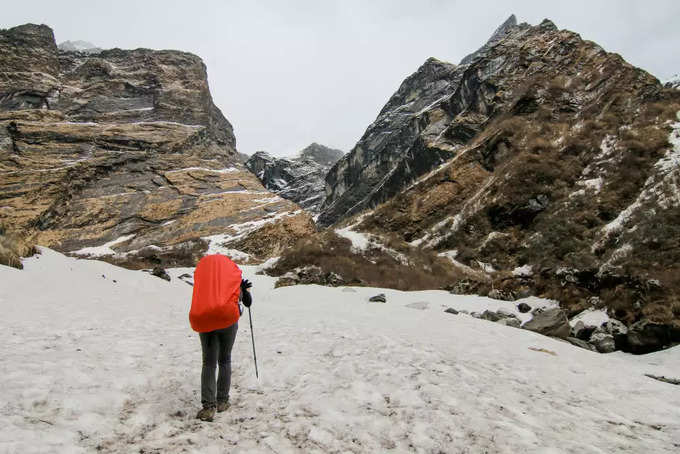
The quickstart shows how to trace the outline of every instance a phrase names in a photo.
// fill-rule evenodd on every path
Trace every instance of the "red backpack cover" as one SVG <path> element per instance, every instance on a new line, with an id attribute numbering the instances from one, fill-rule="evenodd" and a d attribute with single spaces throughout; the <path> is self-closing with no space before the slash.
<path id="1" fill-rule="evenodd" d="M 225 328 L 237 322 L 240 316 L 238 304 L 242 272 L 234 262 L 223 254 L 205 255 L 198 263 L 194 273 L 194 281 L 192 301 L 189 317 L 190 323 L 193 330 L 203 333 Z"/>

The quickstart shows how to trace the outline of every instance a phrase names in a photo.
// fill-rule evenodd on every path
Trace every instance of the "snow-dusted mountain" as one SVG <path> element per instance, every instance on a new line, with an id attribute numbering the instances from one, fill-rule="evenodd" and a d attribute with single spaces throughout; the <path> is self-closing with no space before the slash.
<path id="1" fill-rule="evenodd" d="M 188 316 L 192 287 L 177 276 L 192 273 L 192 269 L 170 269 L 171 281 L 97 261 L 75 259 L 44 249 L 40 255 L 24 260 L 24 271 L 0 266 L 0 304 L 5 328 L 0 331 L 0 362 L 3 372 L 0 413 L 0 444 L 2 452 L 234 452 L 421 452 L 425 453 L 490 452 L 534 453 L 633 452 L 676 453 L 680 436 L 680 394 L 675 386 L 646 376 L 680 379 L 680 348 L 637 357 L 620 353 L 599 355 L 535 333 L 444 311 L 447 307 L 477 311 L 490 306 L 515 311 L 514 303 L 437 291 L 407 292 L 370 288 L 297 286 L 273 289 L 273 279 L 256 273 L 258 268 L 243 266 L 245 276 L 254 282 L 252 314 L 260 380 L 255 379 L 248 319 L 241 320 L 232 358 L 231 408 L 208 424 L 194 419 L 199 406 L 201 351 L 198 335 L 190 330 Z M 387 303 L 368 303 L 368 297 L 384 292 Z"/>
<path id="2" fill-rule="evenodd" d="M 320 276 L 337 275 L 346 280 L 412 289 L 449 287 L 472 293 L 494 294 L 511 299 L 527 293 L 557 299 L 572 316 L 588 308 L 606 308 L 612 317 L 643 331 L 651 349 L 680 341 L 680 109 L 680 91 L 573 32 L 561 29 L 547 19 L 536 25 L 517 23 L 513 17 L 502 24 L 487 43 L 457 65 L 430 58 L 399 86 L 353 149 L 332 167 L 326 178 L 326 195 L 317 224 L 370 235 L 373 240 L 362 254 L 325 231 L 301 242 L 298 251 L 285 252 L 276 271 L 286 275 L 311 264 L 321 268 Z"/>
<path id="3" fill-rule="evenodd" d="M 94 54 L 101 53 L 102 49 L 86 41 L 80 40 L 74 41 L 65 41 L 59 44 L 58 45 L 58 49 L 65 52 L 81 52 L 87 54 Z"/>
<path id="4" fill-rule="evenodd" d="M 253 172 L 267 189 L 286 199 L 293 201 L 312 214 L 318 214 L 319 207 L 323 203 L 325 195 L 324 189 L 325 185 L 324 180 L 328 171 L 343 155 L 342 151 L 314 143 L 299 152 L 297 156 L 290 158 L 277 158 L 264 151 L 258 151 L 246 161 L 246 167 Z"/>

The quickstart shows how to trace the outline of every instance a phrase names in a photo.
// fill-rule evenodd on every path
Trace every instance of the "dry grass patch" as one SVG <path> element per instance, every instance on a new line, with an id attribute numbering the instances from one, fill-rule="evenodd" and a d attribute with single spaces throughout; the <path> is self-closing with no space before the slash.
<path id="1" fill-rule="evenodd" d="M 10 266 L 15 268 L 22 269 L 23 267 L 21 260 L 22 257 L 28 257 L 35 254 L 37 251 L 34 245 L 29 242 L 19 234 L 7 232 L 4 226 L 0 226 L 0 265 Z"/>
<path id="2" fill-rule="evenodd" d="M 396 237 L 386 240 L 388 249 L 392 249 L 392 253 L 379 248 L 370 248 L 362 252 L 354 250 L 350 241 L 337 235 L 332 231 L 325 231 L 299 241 L 295 246 L 285 251 L 274 267 L 268 270 L 269 275 L 280 276 L 291 271 L 311 266 L 320 267 L 322 274 L 337 273 L 347 284 L 388 288 L 407 291 L 412 290 L 439 289 L 464 277 L 446 259 L 439 257 L 432 251 L 410 248 Z M 399 259 L 400 252 L 408 256 L 408 262 L 404 262 Z"/>

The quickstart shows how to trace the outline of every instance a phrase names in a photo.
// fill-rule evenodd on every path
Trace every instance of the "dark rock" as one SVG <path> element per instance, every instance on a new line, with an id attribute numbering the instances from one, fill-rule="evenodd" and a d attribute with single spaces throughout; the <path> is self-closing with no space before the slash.
<path id="1" fill-rule="evenodd" d="M 445 310 L 444 312 L 452 314 L 458 314 L 459 312 L 459 311 L 453 308 L 450 307 L 446 309 Z"/>
<path id="2" fill-rule="evenodd" d="M 567 337 L 567 341 L 574 345 L 587 350 L 593 351 L 597 351 L 597 349 L 592 345 L 585 341 L 584 340 L 573 337 Z"/>
<path id="3" fill-rule="evenodd" d="M 380 293 L 382 294 L 379 294 L 369 298 L 369 302 L 375 302 L 386 303 L 386 297 L 384 293 Z"/>
<path id="4" fill-rule="evenodd" d="M 543 311 L 537 314 L 530 320 L 523 324 L 522 328 L 537 332 L 546 335 L 566 339 L 570 333 L 570 326 L 565 312 L 559 308 L 552 308 Z"/>
<path id="5" fill-rule="evenodd" d="M 503 318 L 501 315 L 495 312 L 488 310 L 486 310 L 481 314 L 480 318 L 486 320 L 494 322 L 496 322 L 502 318 Z"/>
<path id="6" fill-rule="evenodd" d="M 606 333 L 598 328 L 590 337 L 589 342 L 591 344 L 596 348 L 598 352 L 603 353 L 610 353 L 616 350 L 616 346 L 614 338 L 611 334 Z"/>
<path id="7" fill-rule="evenodd" d="M 664 376 L 659 376 L 651 374 L 645 374 L 646 377 L 652 378 L 659 381 L 675 385 L 680 385 L 680 379 L 669 378 Z"/>
<path id="8" fill-rule="evenodd" d="M 642 354 L 647 353 L 665 348 L 676 342 L 680 341 L 680 330 L 670 325 L 667 325 L 654 323 L 647 319 L 643 319 L 629 327 L 626 337 L 626 345 L 622 348 L 626 351 L 637 354 Z"/>
<path id="9" fill-rule="evenodd" d="M 171 281 L 171 277 L 169 275 L 166 271 L 166 270 L 160 267 L 155 267 L 151 272 L 151 274 L 167 281 Z"/>
<path id="10" fill-rule="evenodd" d="M 500 319 L 497 323 L 500 324 L 511 327 L 516 328 L 520 328 L 521 326 L 521 321 L 517 318 L 514 316 L 510 317 L 508 317 Z"/>
<path id="11" fill-rule="evenodd" d="M 570 333 L 571 337 L 581 339 L 580 334 L 586 327 L 583 321 L 579 320 L 571 327 Z"/>
<path id="12" fill-rule="evenodd" d="M 517 307 L 520 313 L 526 313 L 532 310 L 531 306 L 526 303 L 523 302 L 517 305 Z"/>

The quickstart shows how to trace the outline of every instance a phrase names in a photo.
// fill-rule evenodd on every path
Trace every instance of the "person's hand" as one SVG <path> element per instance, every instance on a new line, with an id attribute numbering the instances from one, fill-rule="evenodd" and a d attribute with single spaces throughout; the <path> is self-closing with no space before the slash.
<path id="1" fill-rule="evenodd" d="M 248 280 L 246 279 L 242 279 L 241 285 L 241 289 L 245 291 L 252 287 L 252 283 Z"/>

